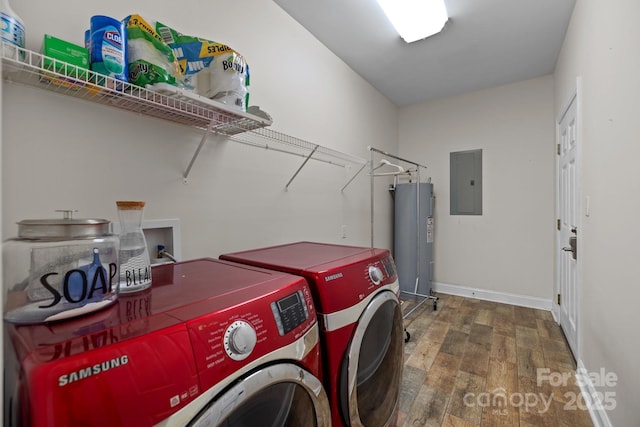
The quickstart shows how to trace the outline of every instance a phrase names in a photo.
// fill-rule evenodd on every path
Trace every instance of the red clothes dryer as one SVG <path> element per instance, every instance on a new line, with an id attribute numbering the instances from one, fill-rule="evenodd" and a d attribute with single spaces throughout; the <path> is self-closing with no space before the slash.
<path id="1" fill-rule="evenodd" d="M 388 250 L 307 242 L 289 244 L 222 255 L 221 259 L 257 266 L 303 276 L 308 280 L 317 307 L 320 324 L 325 387 L 331 404 L 333 426 L 361 426 L 374 427 L 391 425 L 395 422 L 403 364 L 403 326 L 401 309 L 398 297 L 399 287 L 393 259 Z"/>
<path id="2" fill-rule="evenodd" d="M 213 259 L 201 259 L 153 267 L 153 284 L 149 290 L 119 298 L 113 306 L 89 315 L 61 322 L 26 326 L 5 323 L 5 426 L 104 426 L 262 426 L 267 425 L 330 426 L 330 406 L 322 386 L 319 336 L 315 306 L 308 286 L 301 277 Z"/>

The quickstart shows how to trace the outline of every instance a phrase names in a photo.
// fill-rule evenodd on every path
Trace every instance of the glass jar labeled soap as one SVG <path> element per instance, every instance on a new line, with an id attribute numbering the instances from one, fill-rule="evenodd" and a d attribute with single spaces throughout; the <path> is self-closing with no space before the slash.
<path id="1" fill-rule="evenodd" d="M 152 282 L 150 258 L 144 233 L 142 229 L 143 209 L 145 205 L 145 201 L 117 201 L 118 214 L 120 225 L 120 230 L 119 237 L 120 241 L 119 260 L 120 268 L 119 293 L 125 293 L 137 292 L 149 288 Z"/>
<path id="2" fill-rule="evenodd" d="M 109 221 L 102 219 L 74 219 L 71 211 L 60 211 L 65 214 L 60 219 L 28 219 L 18 222 L 18 236 L 3 242 L 3 283 L 5 295 L 4 319 L 10 322 L 21 324 L 31 324 L 61 320 L 91 312 L 107 306 L 116 301 L 118 284 L 118 237 L 109 232 Z"/>

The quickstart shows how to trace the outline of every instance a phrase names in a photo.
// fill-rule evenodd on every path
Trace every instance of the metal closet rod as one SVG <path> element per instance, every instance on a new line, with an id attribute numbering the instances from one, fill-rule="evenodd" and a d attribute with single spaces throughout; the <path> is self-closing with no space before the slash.
<path id="1" fill-rule="evenodd" d="M 391 158 L 405 162 L 416 166 L 417 179 L 417 183 L 420 184 L 420 167 L 427 169 L 427 167 L 413 161 L 405 159 L 374 147 L 367 146 L 371 153 L 369 167 L 370 165 L 370 217 L 371 215 L 370 224 L 370 234 L 371 242 L 370 242 L 372 249 L 374 246 L 374 179 L 373 171 L 374 165 L 373 166 L 374 152 L 375 152 Z M 418 184 L 417 188 L 416 207 L 417 211 L 416 220 L 420 217 L 419 195 L 420 187 Z M 418 242 L 417 243 L 417 259 L 419 259 L 419 255 L 420 250 Z"/>
<path id="2" fill-rule="evenodd" d="M 394 159 L 403 161 L 414 165 L 417 167 L 427 168 L 427 166 L 422 165 L 413 161 L 409 160 L 403 158 L 389 153 L 371 146 L 368 146 L 368 150 L 382 154 L 388 157 L 394 158 Z"/>

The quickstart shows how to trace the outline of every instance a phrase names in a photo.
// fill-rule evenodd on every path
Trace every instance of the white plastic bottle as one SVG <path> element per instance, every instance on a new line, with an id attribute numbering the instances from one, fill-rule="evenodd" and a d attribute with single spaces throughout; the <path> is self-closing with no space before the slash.
<path id="1" fill-rule="evenodd" d="M 13 59 L 17 59 L 16 50 L 15 46 L 25 48 L 25 35 L 24 24 L 22 20 L 13 10 L 10 6 L 8 0 L 2 0 L 1 13 L 0 20 L 1 18 L 1 36 L 4 48 L 3 55 L 5 57 Z M 20 54 L 20 59 L 24 59 L 24 53 L 23 50 Z"/>

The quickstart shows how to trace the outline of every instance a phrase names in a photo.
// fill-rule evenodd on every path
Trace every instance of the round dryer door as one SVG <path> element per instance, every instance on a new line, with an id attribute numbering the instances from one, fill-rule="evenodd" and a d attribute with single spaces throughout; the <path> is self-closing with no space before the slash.
<path id="1" fill-rule="evenodd" d="M 331 418 L 328 398 L 320 381 L 307 371 L 295 365 L 286 363 L 261 368 L 238 382 L 209 404 L 189 425 L 195 427 L 209 427 L 213 426 L 228 427 L 331 427 Z"/>
<path id="2" fill-rule="evenodd" d="M 399 300 L 393 292 L 383 292 L 375 297 L 368 305 L 361 316 L 342 366 L 340 402 L 343 416 L 347 425 L 356 426 L 381 427 L 393 424 L 397 411 L 403 363 L 403 323 Z"/>

